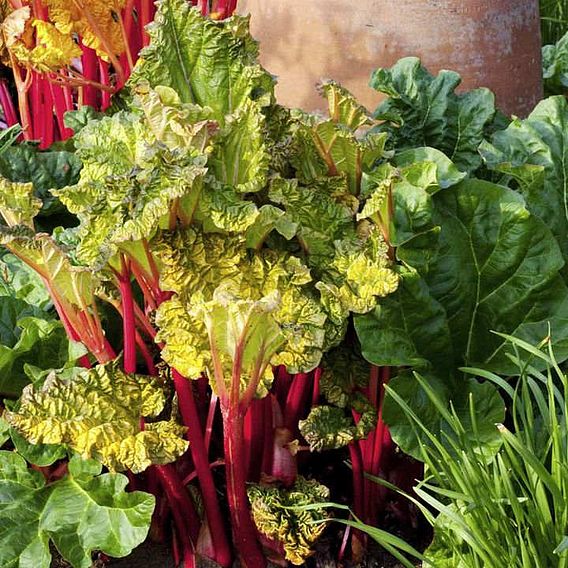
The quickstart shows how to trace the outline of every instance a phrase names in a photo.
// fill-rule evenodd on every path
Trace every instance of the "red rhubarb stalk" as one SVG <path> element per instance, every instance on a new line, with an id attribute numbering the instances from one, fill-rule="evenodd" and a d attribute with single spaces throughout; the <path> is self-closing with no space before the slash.
<path id="1" fill-rule="evenodd" d="M 242 568 L 265 568 L 266 562 L 259 545 L 257 538 L 257 532 L 250 511 L 246 488 L 246 476 L 245 465 L 242 460 L 243 450 L 243 431 L 244 411 L 237 405 L 226 405 L 221 402 L 224 427 L 224 446 L 226 466 L 227 496 L 233 532 L 233 539 L 237 548 Z"/>
<path id="2" fill-rule="evenodd" d="M 191 382 L 173 368 L 172 373 L 176 392 L 178 396 L 179 408 L 184 424 L 187 428 L 187 438 L 190 443 L 190 449 L 202 492 L 203 500 L 215 553 L 214 560 L 223 567 L 231 566 L 232 558 L 230 547 L 226 534 L 223 519 L 217 498 L 217 494 L 210 467 L 207 450 L 204 442 L 202 429 L 192 389 Z"/>
<path id="3" fill-rule="evenodd" d="M 121 271 L 117 276 L 122 302 L 123 328 L 124 342 L 124 370 L 128 373 L 136 373 L 136 330 L 134 310 L 134 303 L 130 279 L 130 272 L 128 264 L 123 255 L 121 258 Z"/>
<path id="4" fill-rule="evenodd" d="M 12 126 L 18 123 L 18 118 L 16 110 L 14 106 L 13 101 L 7 86 L 5 79 L 0 80 L 0 104 L 2 107 L 3 113 L 6 123 L 8 127 Z"/>
<path id="5" fill-rule="evenodd" d="M 99 81 L 98 70 L 98 58 L 96 52 L 92 49 L 83 45 L 81 45 L 83 53 L 82 58 L 82 73 L 84 77 L 90 81 L 97 82 Z M 83 98 L 82 103 L 97 109 L 97 90 L 92 85 L 85 85 L 83 88 Z"/>
<path id="6" fill-rule="evenodd" d="M 153 466 L 166 495 L 171 511 L 182 551 L 183 563 L 183 568 L 195 568 L 196 564 L 195 551 L 195 544 L 199 533 L 200 521 L 194 505 L 187 492 L 173 465 L 169 464 L 161 466 Z"/>

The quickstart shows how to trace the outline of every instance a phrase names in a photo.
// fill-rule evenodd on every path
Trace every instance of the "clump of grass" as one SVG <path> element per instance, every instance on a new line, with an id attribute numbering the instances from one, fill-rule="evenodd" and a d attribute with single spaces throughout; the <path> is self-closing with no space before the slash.
<path id="1" fill-rule="evenodd" d="M 542 39 L 542 45 L 555 44 L 568 30 L 568 3 L 564 0 L 540 0 L 541 31 Z"/>
<path id="2" fill-rule="evenodd" d="M 463 369 L 468 373 L 492 381 L 502 389 L 510 405 L 510 425 L 496 424 L 501 436 L 501 445 L 496 453 L 485 451 L 480 438 L 465 435 L 465 428 L 455 412 L 447 408 L 423 378 L 416 377 L 420 386 L 443 415 L 449 426 L 441 437 L 428 430 L 409 406 L 391 389 L 391 395 L 403 409 L 416 431 L 424 435 L 428 441 L 421 446 L 427 477 L 413 489 L 418 497 L 408 495 L 422 510 L 435 529 L 435 538 L 425 555 L 425 566 L 435 567 L 486 568 L 568 568 L 568 453 L 566 423 L 568 412 L 568 378 L 560 368 L 549 345 L 538 348 L 508 336 L 515 353 L 513 359 L 519 367 L 519 377 L 514 386 L 500 377 L 479 369 Z M 477 429 L 475 406 L 470 399 L 470 414 L 475 433 Z"/>

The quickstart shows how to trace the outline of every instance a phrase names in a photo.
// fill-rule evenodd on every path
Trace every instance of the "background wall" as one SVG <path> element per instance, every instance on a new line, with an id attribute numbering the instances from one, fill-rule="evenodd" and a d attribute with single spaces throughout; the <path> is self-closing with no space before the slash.
<path id="1" fill-rule="evenodd" d="M 537 0 L 239 0 L 239 12 L 252 14 L 252 34 L 261 41 L 261 60 L 267 69 L 279 77 L 278 96 L 282 103 L 310 110 L 322 107 L 314 85 L 323 78 L 334 78 L 351 90 L 369 107 L 373 109 L 380 98 L 367 85 L 371 71 L 377 67 L 391 66 L 400 56 L 419 55 L 430 70 L 453 69 L 463 74 L 463 87 L 487 86 L 496 92 L 498 103 L 504 111 L 521 115 L 529 111 L 542 95 L 541 86 L 540 35 Z"/>

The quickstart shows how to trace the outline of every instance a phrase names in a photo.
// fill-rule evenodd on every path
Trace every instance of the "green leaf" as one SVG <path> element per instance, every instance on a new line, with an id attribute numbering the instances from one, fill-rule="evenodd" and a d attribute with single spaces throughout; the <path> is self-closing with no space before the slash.
<path id="1" fill-rule="evenodd" d="M 489 460 L 500 447 L 502 440 L 496 425 L 504 420 L 505 414 L 504 403 L 496 388 L 489 382 L 480 383 L 475 379 L 460 380 L 458 388 L 449 384 L 447 379 L 443 380 L 433 375 L 425 375 L 419 380 L 410 373 L 403 373 L 389 382 L 383 410 L 383 417 L 395 442 L 405 452 L 423 462 L 422 444 L 431 445 L 432 441 L 424 431 L 424 428 L 452 453 L 454 451 L 445 435 L 455 441 L 460 435 L 477 451 L 483 452 L 484 459 Z M 452 422 L 447 420 L 454 412 L 461 425 L 461 432 L 456 432 Z M 470 403 L 474 409 L 475 423 L 471 421 Z M 409 417 L 408 410 L 412 411 L 414 418 Z M 446 416 L 440 412 L 441 408 L 445 409 Z M 422 426 L 417 426 L 417 419 Z M 426 383 L 428 390 L 423 387 Z"/>
<path id="2" fill-rule="evenodd" d="M 172 421 L 147 422 L 141 431 L 141 417 L 156 417 L 163 409 L 165 402 L 163 387 L 156 378 L 124 374 L 115 363 L 83 371 L 70 381 L 53 374 L 40 389 L 27 387 L 22 396 L 19 410 L 4 413 L 6 418 L 31 444 L 66 444 L 85 458 L 96 459 L 113 471 L 128 469 L 138 474 L 152 464 L 165 464 L 173 461 L 187 450 L 187 443 L 182 437 L 185 429 Z"/>
<path id="3" fill-rule="evenodd" d="M 439 237 L 428 251 L 431 258 L 428 265 L 421 259 L 416 272 L 409 270 L 402 272 L 402 283 L 396 297 L 390 298 L 374 312 L 357 320 L 356 324 L 364 354 L 377 364 L 412 364 L 422 366 L 432 364 L 436 374 L 443 375 L 445 369 L 451 372 L 459 366 L 472 364 L 501 373 L 515 373 L 519 371 L 505 354 L 505 339 L 492 333 L 491 329 L 516 336 L 534 344 L 538 343 L 550 333 L 558 356 L 561 360 L 567 356 L 568 320 L 568 290 L 558 272 L 564 263 L 556 241 L 544 223 L 528 212 L 521 197 L 507 188 L 476 180 L 467 180 L 433 196 L 433 223 L 440 227 Z M 403 247 L 403 251 L 412 249 L 417 239 L 411 239 Z M 423 256 L 422 242 L 414 257 Z"/>
<path id="4" fill-rule="evenodd" d="M 40 151 L 36 146 L 29 144 L 19 144 L 10 148 L 0 155 L 0 175 L 13 182 L 33 184 L 34 195 L 43 201 L 41 214 L 48 215 L 61 211 L 61 206 L 55 198 L 51 195 L 50 190 L 64 187 L 76 183 L 82 166 L 81 161 L 74 153 L 64 150 L 52 150 Z"/>
<path id="5" fill-rule="evenodd" d="M 391 267 L 391 263 L 388 257 L 388 248 L 378 230 L 372 226 L 368 232 L 366 239 L 348 239 L 341 241 L 335 241 L 335 253 L 333 259 L 321 268 L 321 281 L 315 284 L 320 293 L 322 303 L 330 315 L 331 319 L 337 323 L 346 320 L 350 312 L 358 314 L 366 313 L 373 309 L 379 298 L 383 298 L 396 290 L 399 282 L 398 274 Z"/>
<path id="6" fill-rule="evenodd" d="M 5 178 L 0 177 L 0 212 L 6 224 L 10 227 L 21 225 L 33 227 L 33 220 L 38 213 L 42 205 L 41 201 L 33 195 L 33 183 L 12 182 Z"/>
<path id="7" fill-rule="evenodd" d="M 1 257 L 0 264 L 0 296 L 10 296 L 24 301 L 43 310 L 47 310 L 52 307 L 52 302 L 48 292 L 44 284 L 35 271 L 34 271 L 17 257 L 11 254 L 6 254 Z"/>
<path id="8" fill-rule="evenodd" d="M 306 419 L 299 422 L 299 428 L 302 435 L 307 441 L 311 451 L 320 451 L 340 448 L 355 440 L 364 439 L 376 425 L 377 412 L 373 405 L 361 391 L 368 386 L 370 366 L 358 353 L 344 344 L 326 353 L 320 366 L 322 372 L 319 382 L 321 393 L 332 406 L 323 405 L 313 407 Z M 358 415 L 358 419 L 354 421 L 353 412 Z"/>
<path id="9" fill-rule="evenodd" d="M 184 102 L 211 107 L 214 118 L 222 124 L 225 116 L 234 112 L 247 100 L 262 100 L 265 105 L 272 98 L 273 78 L 256 63 L 258 50 L 248 31 L 248 18 L 236 16 L 226 21 L 218 22 L 201 16 L 200 10 L 181 0 L 161 0 L 153 23 L 148 28 L 151 44 L 143 50 L 129 81 L 130 86 L 145 81 L 153 87 L 160 85 L 173 88 Z"/>
<path id="10" fill-rule="evenodd" d="M 564 95 L 568 90 L 568 32 L 555 44 L 542 46 L 542 58 L 543 74 L 545 95 Z"/>
<path id="11" fill-rule="evenodd" d="M 263 244 L 268 235 L 274 230 L 283 236 L 288 240 L 292 239 L 295 235 L 298 227 L 283 210 L 271 205 L 263 205 L 258 211 L 258 215 L 253 224 L 246 230 L 246 244 L 248 248 L 259 249 Z"/>
<path id="12" fill-rule="evenodd" d="M 479 149 L 489 168 L 505 174 L 517 184 L 526 201 L 528 209 L 543 220 L 550 228 L 556 237 L 566 259 L 568 258 L 568 104 L 565 97 L 557 96 L 541 101 L 525 120 L 515 119 L 506 130 L 495 133 L 492 139 L 492 143 L 484 142 Z"/>
<path id="13" fill-rule="evenodd" d="M 390 97 L 379 105 L 373 116 L 378 120 L 386 120 L 385 124 L 376 129 L 391 134 L 393 144 L 398 150 L 420 146 L 429 146 L 442 151 L 464 172 L 472 172 L 480 166 L 481 162 L 477 149 L 484 137 L 484 131 L 491 123 L 495 114 L 494 95 L 486 88 L 477 89 L 458 95 L 453 92 L 462 80 L 456 72 L 442 70 L 435 78 L 429 74 L 416 57 L 407 57 L 399 60 L 391 69 L 378 69 L 373 73 L 370 83 L 371 87 Z"/>
<path id="14" fill-rule="evenodd" d="M 128 478 L 119 474 L 106 474 L 96 477 L 85 475 L 79 477 L 69 476 L 46 486 L 40 473 L 27 469 L 26 462 L 17 454 L 10 452 L 0 452 L 0 560 L 0 565 L 7 568 L 28 567 L 49 568 L 51 560 L 49 545 L 51 540 L 62 556 L 75 568 L 91 568 L 91 554 L 95 549 L 116 558 L 126 556 L 146 538 L 154 506 L 154 496 L 140 492 L 125 493 Z"/>
<path id="15" fill-rule="evenodd" d="M 88 123 L 75 138 L 77 152 L 84 164 L 79 183 L 54 192 L 71 212 L 79 216 L 77 258 L 87 265 L 99 267 L 117 253 L 119 247 L 128 248 L 130 242 L 151 238 L 160 227 L 167 228 L 173 217 L 189 223 L 196 202 L 201 193 L 206 159 L 199 148 L 181 146 L 170 148 L 154 138 L 147 125 L 137 114 L 120 112 L 110 117 Z M 207 130 L 206 124 L 201 121 L 199 128 Z M 200 144 L 204 141 L 196 134 L 196 138 Z"/>
<path id="16" fill-rule="evenodd" d="M 361 105 L 357 101 L 351 93 L 336 82 L 328 80 L 319 85 L 318 89 L 322 95 L 328 101 L 328 112 L 330 117 L 335 123 L 343 125 L 353 131 L 368 125 L 372 124 L 372 120 L 367 110 Z"/>
<path id="17" fill-rule="evenodd" d="M 272 360 L 272 364 L 285 364 L 293 373 L 309 371 L 317 365 L 328 340 L 326 334 L 335 332 L 334 326 L 328 324 L 326 314 L 313 287 L 309 270 L 298 258 L 269 249 L 249 250 L 243 235 L 223 235 L 202 232 L 194 227 L 164 235 L 154 243 L 153 253 L 162 265 L 161 288 L 177 293 L 172 299 L 161 304 L 156 315 L 156 324 L 159 330 L 156 340 L 165 344 L 161 354 L 165 360 L 187 377 L 196 377 L 205 371 L 213 378 L 213 369 L 209 341 L 204 318 L 208 311 L 200 308 L 212 300 L 218 287 L 227 292 L 246 313 L 248 302 L 262 302 L 275 293 L 278 297 L 277 308 L 268 319 L 273 317 L 286 340 Z M 223 315 L 217 311 L 225 308 L 210 304 L 212 312 L 208 317 L 224 320 L 229 314 Z M 230 370 L 226 371 L 227 378 L 231 376 Z M 272 322 L 268 327 L 273 330 Z"/>
<path id="18" fill-rule="evenodd" d="M 224 186 L 219 183 L 211 181 L 204 188 L 195 213 L 195 220 L 202 223 L 205 231 L 210 232 L 217 232 L 244 233 L 254 224 L 259 215 L 259 210 L 253 202 L 245 200 L 232 187 Z"/>
<path id="19" fill-rule="evenodd" d="M 14 344 L 8 341 L 0 346 L 0 392 L 6 395 L 13 396 L 20 394 L 24 386 L 29 383 L 26 366 L 32 365 L 40 369 L 62 368 L 73 364 L 78 357 L 85 353 L 84 349 L 77 350 L 69 341 L 61 322 L 48 319 L 49 315 L 35 313 L 34 316 L 23 317 L 25 312 L 16 314 L 12 312 L 11 316 L 18 316 L 17 320 L 10 324 L 8 320 L 3 320 L 3 325 L 14 325 L 10 331 L 16 335 Z M 7 305 L 13 305 L 16 301 L 7 297 L 0 297 L 0 305 L 5 316 Z"/>
<path id="20" fill-rule="evenodd" d="M 28 462 L 35 465 L 43 467 L 51 465 L 58 460 L 66 457 L 67 453 L 63 446 L 54 444 L 31 444 L 13 428 L 10 428 L 10 437 L 17 452 Z"/>
<path id="21" fill-rule="evenodd" d="M 216 138 L 213 145 L 213 153 L 209 163 L 218 180 L 240 193 L 257 192 L 266 185 L 270 158 L 265 144 L 264 119 L 260 106 L 247 99 L 234 113 L 227 118 L 224 126 Z"/>
<path id="22" fill-rule="evenodd" d="M 355 317 L 355 327 L 362 344 L 363 356 L 374 365 L 395 367 L 408 366 L 420 369 L 433 367 L 442 377 L 453 373 L 453 367 L 447 363 L 454 359 L 452 340 L 446 312 L 441 304 L 432 295 L 426 283 L 414 269 L 402 269 L 400 284 L 397 291 L 379 302 L 373 312 L 366 315 Z"/>
<path id="23" fill-rule="evenodd" d="M 10 438 L 10 427 L 9 425 L 3 417 L 4 416 L 0 416 L 0 450 L 4 445 Z"/>
<path id="24" fill-rule="evenodd" d="M 568 552 L 568 536 L 565 535 L 562 540 L 554 550 L 554 554 L 558 554 L 559 555 L 564 554 L 567 550 Z"/>
<path id="25" fill-rule="evenodd" d="M 254 395 L 265 396 L 269 387 L 272 374 L 270 364 L 273 357 L 284 343 L 285 339 L 273 314 L 277 310 L 280 298 L 277 291 L 256 301 L 242 299 L 231 290 L 229 286 L 224 287 L 222 283 L 215 291 L 212 300 L 194 307 L 194 314 L 205 323 L 208 334 L 214 369 L 215 382 L 220 397 L 226 398 L 231 391 L 235 375 L 240 379 L 240 396 L 246 396 L 247 391 L 252 387 Z M 230 368 L 230 374 L 222 371 Z"/>
<path id="26" fill-rule="evenodd" d="M 297 235 L 303 249 L 308 252 L 310 261 L 314 263 L 326 261 L 335 254 L 334 241 L 344 239 L 355 235 L 353 216 L 355 206 L 353 202 L 341 199 L 345 193 L 345 185 L 342 179 L 323 178 L 320 183 L 315 183 L 307 187 L 302 187 L 296 179 L 288 180 L 280 178 L 274 178 L 271 183 L 269 193 L 269 199 L 284 208 L 290 220 L 298 226 Z"/>
<path id="27" fill-rule="evenodd" d="M 78 110 L 68 111 L 64 114 L 64 126 L 73 130 L 75 135 L 76 135 L 86 126 L 92 121 L 100 120 L 105 115 L 102 113 L 97 111 L 92 107 L 88 105 L 83 105 Z"/>
<path id="28" fill-rule="evenodd" d="M 444 153 L 434 148 L 426 147 L 416 148 L 403 151 L 396 154 L 393 159 L 393 164 L 400 168 L 408 168 L 414 164 L 433 163 L 436 171 L 435 184 L 429 184 L 424 188 L 429 190 L 429 193 L 434 193 L 437 189 L 444 189 L 452 186 L 463 180 L 467 174 L 459 170 L 451 159 L 447 157 Z M 425 184 L 413 182 L 415 180 L 408 180 L 416 186 L 422 186 Z M 410 177 L 411 169 L 408 169 L 405 177 Z M 431 185 L 433 187 L 434 191 L 430 190 Z"/>
<path id="29" fill-rule="evenodd" d="M 292 164 L 295 168 L 299 179 L 304 183 L 309 184 L 326 175 L 331 177 L 340 176 L 346 178 L 347 188 L 351 195 L 358 196 L 360 192 L 360 183 L 362 174 L 371 170 L 377 161 L 383 157 L 387 136 L 383 133 L 369 133 L 363 137 L 359 137 L 356 133 L 345 126 L 337 123 L 332 119 L 318 123 L 310 115 L 298 127 L 295 133 L 295 151 L 291 159 Z"/>

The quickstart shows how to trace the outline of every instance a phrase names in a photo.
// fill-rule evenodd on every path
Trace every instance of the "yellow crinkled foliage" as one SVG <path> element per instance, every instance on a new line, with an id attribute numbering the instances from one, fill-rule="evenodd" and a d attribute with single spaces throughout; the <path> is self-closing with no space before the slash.
<path id="1" fill-rule="evenodd" d="M 312 553 L 312 546 L 327 526 L 324 521 L 330 516 L 325 508 L 300 508 L 304 506 L 309 506 L 329 500 L 329 489 L 314 480 L 308 480 L 299 476 L 294 486 L 290 489 L 281 489 L 276 487 L 257 485 L 250 485 L 247 490 L 253 517 L 257 529 L 268 538 L 282 545 L 287 560 L 296 566 L 304 565 L 305 561 Z"/>
<path id="2" fill-rule="evenodd" d="M 126 374 L 114 363 L 82 371 L 69 382 L 53 374 L 39 390 L 30 385 L 24 391 L 18 411 L 4 413 L 5 419 L 33 444 L 66 444 L 85 458 L 96 459 L 113 471 L 129 470 L 135 473 L 143 471 L 152 464 L 165 464 L 173 461 L 187 450 L 187 443 L 183 438 L 185 428 L 170 420 L 147 423 L 141 430 L 141 417 L 156 417 L 164 408 L 165 394 L 158 378 Z"/>
<path id="3" fill-rule="evenodd" d="M 109 1 L 101 0 L 45 0 L 49 13 L 49 17 L 59 31 L 64 34 L 76 33 L 81 37 L 83 44 L 95 50 L 102 59 L 108 61 L 109 49 L 115 56 L 123 53 L 125 48 L 120 23 L 120 13 L 125 4 L 125 0 L 113 0 Z"/>
<path id="4" fill-rule="evenodd" d="M 29 7 L 25 6 L 10 13 L 3 21 L 1 25 L 3 54 L 2 58 L 4 62 L 9 63 L 8 51 L 19 64 L 25 67 L 29 67 L 39 72 L 56 71 L 71 64 L 73 58 L 81 56 L 81 50 L 70 33 L 64 33 L 58 29 L 52 23 L 33 18 Z"/>

